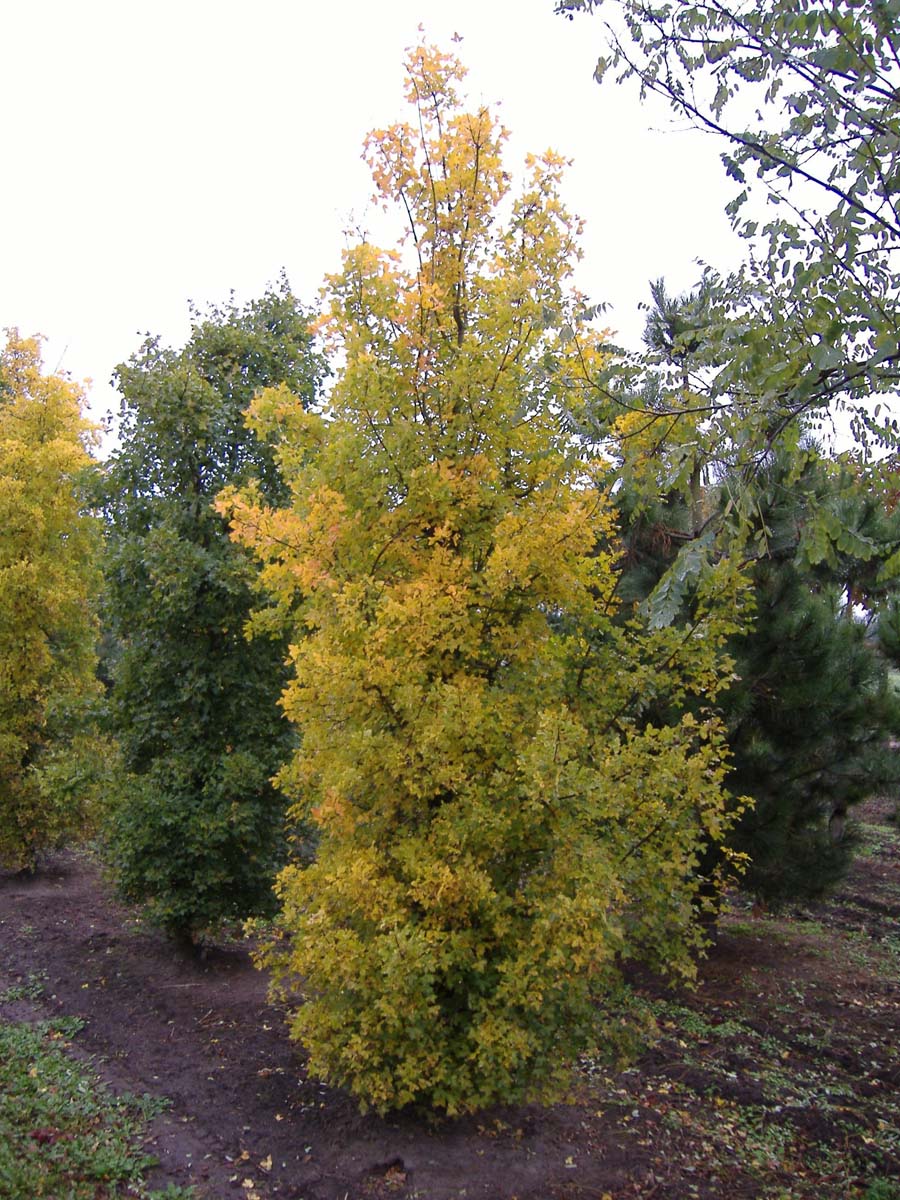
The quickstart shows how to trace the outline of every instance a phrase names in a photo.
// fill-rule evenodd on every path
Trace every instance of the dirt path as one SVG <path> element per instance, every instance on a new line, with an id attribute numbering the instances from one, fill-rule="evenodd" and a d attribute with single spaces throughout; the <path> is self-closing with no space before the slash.
<path id="1" fill-rule="evenodd" d="M 571 1192 L 567 1161 L 582 1148 L 577 1108 L 516 1110 L 515 1121 L 523 1136 L 486 1137 L 478 1130 L 496 1117 L 450 1122 L 433 1132 L 416 1120 L 361 1116 L 348 1096 L 308 1080 L 301 1056 L 287 1038 L 280 1014 L 266 1004 L 265 981 L 242 949 L 213 949 L 204 964 L 176 956 L 164 939 L 142 929 L 127 912 L 111 902 L 95 867 L 85 858 L 66 853 L 33 880 L 5 877 L 0 893 L 0 992 L 14 981 L 31 978 L 44 984 L 38 1009 L 80 1017 L 88 1023 L 77 1044 L 103 1059 L 102 1073 L 119 1087 L 169 1097 L 173 1107 L 157 1128 L 162 1179 L 200 1184 L 213 1197 L 245 1194 L 323 1200 L 357 1196 L 418 1194 L 427 1198 L 518 1196 L 521 1200 Z M 612 1142 L 602 1168 L 581 1171 L 580 1184 L 619 1186 L 627 1151 Z"/>
<path id="2" fill-rule="evenodd" d="M 361 1116 L 348 1096 L 308 1079 L 301 1054 L 286 1037 L 281 1015 L 266 1004 L 265 982 L 241 947 L 213 949 L 205 964 L 175 956 L 167 943 L 114 903 L 89 858 L 63 853 L 33 880 L 0 875 L 0 990 L 31 980 L 33 999 L 0 1004 L 0 1016 L 70 1014 L 86 1020 L 76 1044 L 99 1059 L 101 1072 L 116 1088 L 167 1096 L 173 1107 L 155 1124 L 156 1185 L 194 1183 L 205 1198 L 353 1200 L 357 1198 L 531 1200 L 645 1197 L 674 1200 L 778 1196 L 864 1196 L 867 1181 L 900 1175 L 900 1063 L 895 1048 L 900 1029 L 900 836 L 877 805 L 870 815 L 873 845 L 837 901 L 797 921 L 759 921 L 737 912 L 728 919 L 697 993 L 677 997 L 660 991 L 655 1000 L 664 1037 L 633 1070 L 613 1077 L 587 1067 L 577 1102 L 547 1110 L 519 1107 L 432 1127 L 412 1117 Z"/>

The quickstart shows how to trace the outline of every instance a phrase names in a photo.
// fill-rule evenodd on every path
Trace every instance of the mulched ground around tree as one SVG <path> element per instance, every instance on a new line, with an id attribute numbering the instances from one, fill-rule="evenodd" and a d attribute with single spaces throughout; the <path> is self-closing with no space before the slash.
<path id="1" fill-rule="evenodd" d="M 890 1197 L 900 1172 L 900 830 L 891 819 L 895 805 L 884 801 L 865 806 L 864 851 L 840 893 L 829 903 L 776 918 L 733 906 L 693 993 L 649 989 L 662 1035 L 633 1068 L 613 1075 L 587 1061 L 573 1083 L 573 1102 L 546 1110 L 520 1106 L 433 1125 L 415 1116 L 362 1116 L 349 1096 L 307 1077 L 302 1053 L 286 1036 L 282 1014 L 266 1002 L 266 982 L 241 944 L 214 946 L 203 963 L 183 957 L 115 902 L 89 856 L 60 853 L 33 879 L 0 874 L 0 1018 L 27 1020 L 65 1014 L 87 1022 L 76 1043 L 114 1087 L 170 1098 L 171 1108 L 153 1127 L 159 1166 L 152 1183 L 196 1184 L 198 1197 L 256 1200 L 451 1200 L 576 1200 L 686 1200 Z"/>

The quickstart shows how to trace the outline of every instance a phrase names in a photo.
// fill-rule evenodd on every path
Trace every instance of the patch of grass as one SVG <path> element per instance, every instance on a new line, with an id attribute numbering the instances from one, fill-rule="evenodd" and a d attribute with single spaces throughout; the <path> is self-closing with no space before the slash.
<path id="1" fill-rule="evenodd" d="M 900 936 L 889 933 L 877 938 L 864 931 L 852 930 L 843 934 L 840 944 L 847 961 L 856 967 L 882 979 L 895 980 L 900 970 Z"/>
<path id="2" fill-rule="evenodd" d="M 870 857 L 874 855 L 888 853 L 900 846 L 900 831 L 891 824 L 881 823 L 877 824 L 865 824 L 860 826 L 859 837 L 859 854 L 863 857 Z"/>
<path id="3" fill-rule="evenodd" d="M 66 1044 L 81 1026 L 76 1019 L 30 1024 L 0 1022 L 0 1195 L 9 1200 L 118 1200 L 190 1200 L 194 1192 L 170 1187 L 165 1193 L 149 1191 L 142 1178 L 156 1160 L 141 1147 L 147 1121 L 164 1109 L 167 1103 L 151 1097 L 115 1096 L 84 1066 L 65 1052 Z"/>
<path id="4" fill-rule="evenodd" d="M 20 979 L 0 993 L 0 1003 L 5 1003 L 23 1000 L 36 1000 L 42 995 L 45 989 L 47 978 L 46 971 L 30 973 L 24 980 Z"/>
<path id="5" fill-rule="evenodd" d="M 890 1075 L 898 1004 L 895 991 L 900 937 L 872 901 L 873 882 L 894 887 L 892 871 L 879 868 L 875 876 L 859 870 L 835 896 L 813 907 L 748 918 L 737 904 L 723 923 L 728 964 L 738 967 L 730 978 L 712 950 L 710 975 L 695 992 L 645 996 L 660 1033 L 638 1067 L 625 1072 L 589 1071 L 593 1097 L 620 1129 L 632 1131 L 640 1146 L 654 1144 L 671 1171 L 681 1170 L 685 1197 L 695 1194 L 687 1180 L 729 1178 L 765 1200 L 819 1200 L 824 1195 L 856 1200 L 900 1200 L 900 1103 Z"/>
<path id="6" fill-rule="evenodd" d="M 895 1183 L 886 1179 L 879 1179 L 873 1181 L 869 1186 L 862 1200 L 900 1200 L 900 1184 Z"/>

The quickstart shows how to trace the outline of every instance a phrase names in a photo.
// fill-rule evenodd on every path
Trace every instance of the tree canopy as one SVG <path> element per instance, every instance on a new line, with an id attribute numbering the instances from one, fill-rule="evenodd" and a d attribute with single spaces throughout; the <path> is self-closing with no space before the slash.
<path id="1" fill-rule="evenodd" d="M 196 936 L 223 920 L 270 911 L 273 874 L 287 856 L 282 802 L 268 781 L 288 753 L 292 735 L 276 704 L 284 681 L 285 644 L 264 638 L 248 646 L 243 629 L 254 601 L 254 568 L 248 556 L 228 540 L 226 525 L 211 507 L 219 489 L 253 475 L 268 498 L 277 499 L 281 491 L 271 451 L 245 427 L 242 414 L 258 388 L 283 383 L 308 404 L 322 376 L 322 362 L 312 350 L 307 315 L 284 283 L 242 309 L 233 303 L 196 316 L 189 341 L 181 350 L 166 349 L 153 337 L 116 373 L 122 401 L 118 444 L 106 465 L 102 501 L 107 523 L 105 616 L 112 643 L 111 721 L 122 750 L 124 772 L 108 830 L 110 862 L 121 894 L 145 907 L 153 920 L 180 937 Z"/>
<path id="2" fill-rule="evenodd" d="M 637 79 L 643 92 L 663 96 L 677 116 L 722 139 L 724 165 L 737 186 L 728 210 L 738 231 L 747 239 L 748 259 L 740 271 L 725 278 L 710 268 L 705 275 L 707 355 L 701 369 L 692 373 L 690 395 L 669 404 L 703 414 L 707 444 L 725 440 L 741 457 L 744 470 L 752 470 L 775 445 L 796 444 L 811 425 L 846 407 L 860 452 L 895 450 L 898 422 L 878 396 L 895 392 L 900 368 L 900 214 L 897 184 L 900 148 L 900 67 L 896 39 L 896 0 L 813 0 L 701 5 L 684 0 L 665 5 L 638 0 L 562 0 L 557 12 L 610 12 L 605 28 L 610 51 L 598 61 L 597 78 Z M 615 384 L 635 380 L 620 368 L 619 379 L 607 376 L 607 396 L 622 402 L 627 396 Z"/>

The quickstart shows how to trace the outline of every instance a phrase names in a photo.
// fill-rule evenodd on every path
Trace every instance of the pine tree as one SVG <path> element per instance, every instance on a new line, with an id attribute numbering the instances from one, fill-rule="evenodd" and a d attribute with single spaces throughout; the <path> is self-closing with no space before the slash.
<path id="1" fill-rule="evenodd" d="M 774 903 L 815 897 L 836 886 L 849 864 L 855 843 L 845 821 L 855 804 L 900 782 L 900 763 L 889 742 L 900 734 L 900 700 L 890 687 L 887 661 L 870 645 L 864 621 L 855 618 L 847 594 L 849 580 L 864 575 L 869 561 L 857 559 L 852 541 L 847 552 L 817 561 L 818 552 L 804 540 L 804 513 L 836 510 L 862 545 L 898 535 L 883 522 L 848 470 L 820 461 L 813 450 L 799 478 L 777 459 L 760 478 L 759 501 L 770 549 L 753 567 L 756 616 L 752 630 L 732 646 L 738 680 L 723 699 L 734 762 L 728 786 L 755 799 L 753 809 L 746 811 L 730 836 L 731 845 L 750 856 L 744 885 L 760 899 Z M 884 550 L 872 556 L 883 561 Z"/>
<path id="2" fill-rule="evenodd" d="M 850 862 L 855 842 L 845 818 L 858 801 L 900 782 L 900 763 L 889 742 L 900 734 L 900 704 L 890 685 L 887 662 L 871 645 L 864 621 L 854 619 L 847 598 L 849 583 L 872 577 L 871 562 L 884 563 L 897 537 L 896 522 L 887 522 L 847 468 L 822 460 L 812 446 L 804 448 L 802 466 L 790 455 L 774 456 L 756 477 L 757 549 L 746 562 L 753 593 L 754 621 L 729 641 L 735 680 L 720 699 L 733 760 L 726 784 L 733 794 L 753 799 L 728 836 L 728 846 L 748 858 L 741 884 L 759 899 L 774 904 L 816 897 L 836 885 Z M 626 554 L 621 597 L 644 605 L 692 534 L 691 503 L 677 492 L 650 502 L 627 487 L 618 496 Z M 815 513 L 819 521 L 830 512 L 848 532 L 845 553 L 818 542 L 809 514 Z M 724 509 L 730 494 L 727 475 L 705 491 L 705 510 Z M 659 721 L 678 720 L 679 706 L 652 709 L 647 716 Z M 721 851 L 713 846 L 703 860 L 702 871 L 714 870 Z M 689 590 L 677 620 L 682 628 L 689 622 Z M 876 594 L 875 580 L 870 578 L 868 596 Z M 861 548 L 871 556 L 861 560 L 856 552 Z"/>

